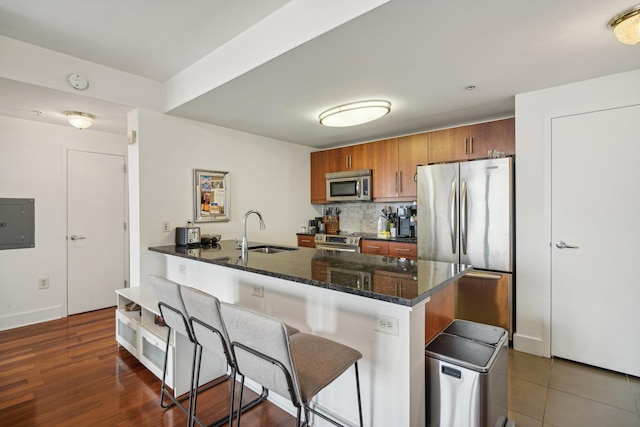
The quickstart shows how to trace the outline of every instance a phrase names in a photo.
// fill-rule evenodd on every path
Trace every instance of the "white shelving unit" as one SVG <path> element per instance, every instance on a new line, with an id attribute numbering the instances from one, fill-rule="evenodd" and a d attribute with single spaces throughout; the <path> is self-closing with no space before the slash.
<path id="1" fill-rule="evenodd" d="M 116 325 L 116 339 L 118 343 L 133 355 L 146 367 L 159 378 L 162 378 L 168 330 L 166 326 L 158 325 L 155 320 L 160 314 L 156 297 L 151 286 L 143 286 L 116 290 L 117 298 Z M 189 391 L 190 383 L 193 344 L 183 335 L 172 332 L 169 338 L 168 365 L 166 380 L 167 385 L 174 389 L 174 393 L 177 397 Z M 201 384 L 209 381 L 225 373 L 226 365 L 221 357 L 204 352 L 201 372 Z M 140 306 L 140 310 L 128 311 L 126 307 L 131 303 L 135 303 Z"/>

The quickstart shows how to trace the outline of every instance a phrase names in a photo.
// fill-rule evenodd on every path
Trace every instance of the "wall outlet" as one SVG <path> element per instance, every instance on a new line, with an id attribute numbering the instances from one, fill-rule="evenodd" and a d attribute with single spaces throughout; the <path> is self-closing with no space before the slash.
<path id="1" fill-rule="evenodd" d="M 162 224 L 162 231 L 165 232 L 169 232 L 170 230 L 170 222 L 168 221 L 164 221 Z"/>
<path id="2" fill-rule="evenodd" d="M 258 297 L 263 298 L 264 296 L 264 290 L 263 286 L 256 285 L 252 287 L 252 295 Z"/>
<path id="3" fill-rule="evenodd" d="M 386 316 L 382 315 L 375 315 L 375 330 L 381 332 L 389 334 L 399 336 L 398 323 L 398 319 L 396 318 Z"/>
<path id="4" fill-rule="evenodd" d="M 186 266 L 184 264 L 180 264 L 178 267 L 179 274 L 186 275 Z"/>
<path id="5" fill-rule="evenodd" d="M 49 287 L 49 278 L 47 277 L 43 277 L 45 278 L 39 278 L 38 281 L 38 289 L 42 290 L 43 289 L 48 289 Z"/>

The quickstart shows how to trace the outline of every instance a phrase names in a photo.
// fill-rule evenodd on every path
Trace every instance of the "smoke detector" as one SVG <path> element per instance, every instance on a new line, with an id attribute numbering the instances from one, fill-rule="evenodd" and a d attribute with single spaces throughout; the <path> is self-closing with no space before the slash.
<path id="1" fill-rule="evenodd" d="M 72 87 L 78 90 L 84 90 L 88 88 L 89 84 L 88 80 L 82 76 L 74 73 L 75 74 L 71 74 L 67 77 L 69 82 Z"/>

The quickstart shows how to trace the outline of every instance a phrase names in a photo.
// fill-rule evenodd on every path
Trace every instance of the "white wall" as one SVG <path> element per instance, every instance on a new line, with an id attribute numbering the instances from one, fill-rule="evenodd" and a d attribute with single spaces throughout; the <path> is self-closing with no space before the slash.
<path id="1" fill-rule="evenodd" d="M 52 125 L 0 116 L 0 198 L 35 198 L 35 248 L 0 250 L 0 330 L 67 316 L 67 311 L 66 182 L 66 154 L 69 149 L 118 154 L 126 154 L 126 137 L 117 135 L 89 130 L 82 131 L 66 126 Z M 38 290 L 38 279 L 42 277 L 49 277 L 49 289 Z"/>
<path id="2" fill-rule="evenodd" d="M 632 105 L 640 104 L 640 70 L 624 73 L 516 96 L 516 255 L 516 332 L 514 336 L 514 349 L 550 357 L 551 291 L 550 245 L 551 241 L 550 207 L 551 169 L 551 119 L 555 117 Z"/>
<path id="3" fill-rule="evenodd" d="M 139 234 L 140 247 L 138 252 L 132 245 L 131 256 L 131 283 L 133 287 L 145 282 L 149 274 L 164 274 L 163 256 L 147 250 L 151 246 L 174 244 L 176 226 L 183 226 L 194 216 L 194 199 L 193 168 L 230 172 L 231 201 L 230 222 L 197 224 L 203 234 L 221 234 L 223 239 L 241 238 L 242 218 L 246 211 L 256 209 L 262 213 L 267 229 L 260 231 L 258 217 L 252 216 L 247 220 L 248 240 L 293 245 L 297 245 L 296 232 L 312 218 L 320 213 L 309 201 L 310 181 L 310 148 L 202 123 L 144 110 L 136 110 L 129 115 L 129 127 L 137 132 L 138 142 L 130 146 L 130 195 L 134 199 L 130 201 L 132 243 L 137 239 L 134 233 Z M 162 232 L 162 221 L 169 221 L 171 225 L 170 233 Z M 139 180 L 137 187 L 131 182 Z M 133 275 L 139 269 L 139 275 Z"/>

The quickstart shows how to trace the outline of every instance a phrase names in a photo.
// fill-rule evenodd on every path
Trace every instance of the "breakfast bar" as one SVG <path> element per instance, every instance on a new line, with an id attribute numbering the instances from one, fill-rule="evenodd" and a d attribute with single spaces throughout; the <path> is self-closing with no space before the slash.
<path id="1" fill-rule="evenodd" d="M 244 257 L 233 240 L 225 240 L 215 244 L 201 247 L 161 246 L 148 248 L 163 257 L 166 278 L 184 285 L 194 287 L 217 296 L 221 300 L 275 317 L 305 332 L 319 335 L 355 348 L 363 354 L 360 367 L 364 424 L 370 426 L 425 426 L 425 342 L 434 326 L 430 312 L 443 312 L 436 302 L 438 295 L 450 289 L 449 285 L 467 273 L 472 266 L 431 261 L 402 259 L 325 250 L 271 245 L 251 242 Z M 353 387 L 354 376 L 346 373 L 318 395 L 317 405 L 351 426 L 357 422 L 357 403 Z M 288 400 L 272 393 L 269 399 L 292 414 L 295 410 Z"/>

